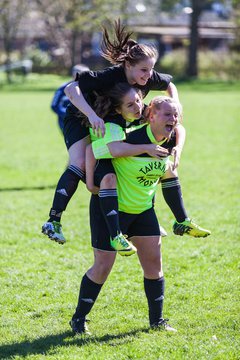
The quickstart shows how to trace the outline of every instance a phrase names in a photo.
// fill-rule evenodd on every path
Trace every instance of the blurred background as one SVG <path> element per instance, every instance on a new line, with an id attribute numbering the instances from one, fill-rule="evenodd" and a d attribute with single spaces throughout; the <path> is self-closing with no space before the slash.
<path id="1" fill-rule="evenodd" d="M 100 54 L 101 32 L 101 24 L 107 25 L 118 18 L 134 32 L 133 36 L 138 42 L 152 43 L 158 48 L 160 56 L 155 70 L 172 74 L 176 80 L 201 79 L 235 80 L 240 78 L 240 0 L 215 1 L 201 0 L 184 0 L 180 1 L 168 0 L 85 0 L 37 0 L 0 0 L 0 83 L 13 83 L 18 75 L 24 79 L 30 72 L 50 74 L 69 75 L 73 65 L 78 63 L 86 65 L 92 70 L 104 68 L 108 65 Z"/>

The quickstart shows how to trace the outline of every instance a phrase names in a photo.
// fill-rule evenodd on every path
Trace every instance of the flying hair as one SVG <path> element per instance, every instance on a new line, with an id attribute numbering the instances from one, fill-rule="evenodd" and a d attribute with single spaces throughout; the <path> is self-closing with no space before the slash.
<path id="1" fill-rule="evenodd" d="M 114 36 L 113 40 L 110 39 L 109 33 L 106 27 L 102 25 L 103 33 L 101 48 L 101 55 L 112 64 L 124 64 L 127 60 L 132 66 L 140 62 L 149 58 L 154 58 L 156 62 L 158 56 L 158 52 L 156 48 L 152 45 L 140 44 L 131 38 L 133 31 L 127 31 L 126 26 L 123 26 L 119 18 L 118 20 L 115 20 L 113 24 Z"/>

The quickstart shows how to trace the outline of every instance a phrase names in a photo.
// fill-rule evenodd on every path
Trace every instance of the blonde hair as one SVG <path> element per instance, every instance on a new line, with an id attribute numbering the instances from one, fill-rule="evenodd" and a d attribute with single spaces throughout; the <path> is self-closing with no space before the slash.
<path id="1" fill-rule="evenodd" d="M 162 105 L 162 104 L 167 102 L 168 103 L 176 105 L 176 106 L 178 110 L 178 105 L 176 101 L 172 98 L 167 96 L 157 96 L 153 98 L 149 104 L 145 112 L 145 118 L 148 120 L 151 113 L 157 110 L 161 110 L 160 109 Z"/>

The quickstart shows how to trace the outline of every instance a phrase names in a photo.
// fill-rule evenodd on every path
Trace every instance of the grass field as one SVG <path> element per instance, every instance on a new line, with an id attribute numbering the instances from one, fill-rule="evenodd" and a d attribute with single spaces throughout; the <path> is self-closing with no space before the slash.
<path id="1" fill-rule="evenodd" d="M 0 359 L 89 359 L 93 360 L 160 359 L 240 359 L 239 322 L 240 307 L 239 284 L 239 225 L 240 213 L 239 196 L 240 174 L 240 84 L 182 84 L 178 86 L 184 109 L 184 123 L 187 130 L 187 139 L 179 170 L 186 207 L 190 216 L 203 226 L 212 230 L 212 235 L 205 240 L 174 236 L 171 231 L 173 217 L 163 200 L 160 188 L 157 198 L 156 207 L 160 223 L 167 229 L 169 236 L 163 239 L 163 260 L 166 283 L 164 314 L 179 331 L 175 334 L 148 331 L 147 307 L 143 289 L 143 276 L 136 255 L 127 259 L 118 257 L 113 270 L 89 316 L 92 335 L 88 340 L 72 336 L 68 323 L 75 309 L 81 277 L 92 263 L 93 258 L 90 242 L 88 215 L 89 194 L 81 183 L 63 218 L 64 233 L 69 241 L 63 246 L 53 243 L 41 235 L 41 225 L 46 221 L 53 196 L 54 187 L 67 162 L 67 152 L 54 115 L 49 107 L 54 88 L 64 79 L 32 76 L 25 85 L 19 84 L 13 88 L 6 86 L 0 89 L 1 124 L 0 141 L 0 183 L 1 295 L 1 336 Z"/>

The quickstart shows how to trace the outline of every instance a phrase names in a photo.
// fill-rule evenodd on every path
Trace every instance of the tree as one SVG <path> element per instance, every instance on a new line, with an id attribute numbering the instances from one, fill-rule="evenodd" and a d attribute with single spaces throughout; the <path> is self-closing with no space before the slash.
<path id="1" fill-rule="evenodd" d="M 19 28 L 21 20 L 26 14 L 28 10 L 28 1 L 24 0 L 0 0 L 0 25 L 2 33 L 3 43 L 5 53 L 6 61 L 5 59 L 7 78 L 8 82 L 11 82 L 11 56 Z"/>
<path id="2" fill-rule="evenodd" d="M 109 13 L 109 9 L 111 9 L 111 15 L 118 14 L 122 0 L 118 1 L 112 0 L 53 0 L 50 3 L 49 0 L 35 0 L 42 17 L 44 20 L 46 25 L 45 29 L 51 42 L 55 44 L 55 47 L 62 50 L 59 57 L 62 63 L 62 66 L 69 69 L 75 64 L 82 61 L 82 39 L 85 34 L 89 34 L 97 30 L 99 31 L 101 22 L 106 18 L 106 13 Z"/>
<path id="3" fill-rule="evenodd" d="M 192 10 L 190 28 L 190 42 L 188 50 L 188 57 L 186 73 L 189 78 L 193 78 L 198 76 L 198 57 L 197 59 L 198 49 L 199 35 L 198 26 L 200 15 L 206 3 L 206 1 L 202 0 L 192 0 L 191 3 Z"/>
<path id="4" fill-rule="evenodd" d="M 199 33 L 198 27 L 199 23 L 199 20 L 203 10 L 214 2 L 213 0 L 189 0 L 189 6 L 192 10 L 190 24 L 190 39 L 188 49 L 187 61 L 186 74 L 189 78 L 196 78 L 198 75 L 198 55 Z M 173 7 L 179 1 L 171 0 L 167 0 L 163 2 L 163 6 L 168 9 Z M 240 0 L 233 0 L 237 2 Z"/>

